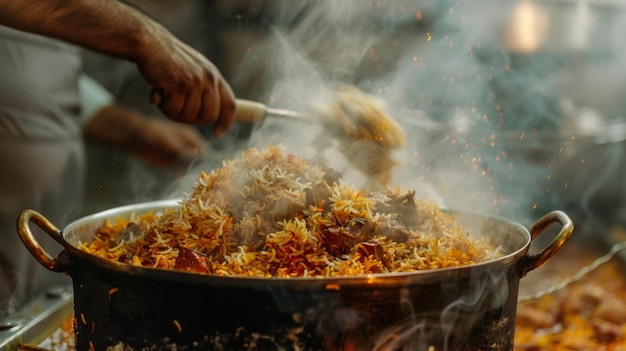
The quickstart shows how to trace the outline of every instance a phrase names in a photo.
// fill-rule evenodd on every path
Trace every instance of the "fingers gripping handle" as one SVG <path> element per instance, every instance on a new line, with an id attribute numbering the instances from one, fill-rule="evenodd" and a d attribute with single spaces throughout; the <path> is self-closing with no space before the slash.
<path id="1" fill-rule="evenodd" d="M 258 102 L 247 100 L 237 99 L 236 102 L 235 120 L 242 122 L 251 123 L 258 123 L 263 121 L 267 116 L 267 107 L 263 104 Z"/>
<path id="2" fill-rule="evenodd" d="M 241 99 L 237 99 L 236 103 L 235 120 L 247 123 L 258 123 L 263 121 L 267 116 L 267 106 L 261 103 L 253 101 Z M 150 103 L 159 106 L 164 102 L 164 97 L 158 90 L 152 89 L 149 96 Z"/>

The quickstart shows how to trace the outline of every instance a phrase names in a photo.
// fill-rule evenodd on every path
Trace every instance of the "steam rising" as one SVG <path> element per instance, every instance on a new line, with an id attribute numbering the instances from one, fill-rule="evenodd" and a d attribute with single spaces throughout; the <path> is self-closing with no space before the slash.
<path id="1" fill-rule="evenodd" d="M 329 103 L 332 91 L 341 83 L 352 83 L 387 102 L 389 113 L 397 119 L 408 135 L 407 147 L 394 154 L 401 164 L 392 181 L 417 191 L 418 196 L 436 198 L 444 206 L 493 213 L 501 212 L 505 205 L 515 207 L 526 200 L 511 192 L 519 187 L 504 191 L 499 186 L 516 181 L 517 165 L 508 160 L 495 129 L 536 128 L 539 123 L 546 124 L 545 117 L 555 112 L 549 97 L 528 106 L 529 97 L 516 95 L 514 110 L 523 107 L 528 110 L 525 114 L 536 120 L 508 120 L 510 112 L 495 91 L 496 87 L 505 94 L 512 91 L 538 97 L 550 89 L 541 83 L 530 85 L 516 79 L 511 72 L 511 58 L 497 45 L 495 11 L 492 18 L 472 7 L 436 1 L 422 3 L 323 1 L 314 3 L 302 2 L 279 3 L 267 40 L 250 49 L 249 59 L 243 61 L 240 70 L 244 75 L 246 66 L 262 61 L 267 74 L 261 100 L 277 107 L 303 110 L 314 104 Z M 500 271 L 469 284 L 467 291 L 458 292 L 461 298 L 444 308 L 440 315 L 426 316 L 411 313 L 413 302 L 407 299 L 406 323 L 395 325 L 381 335 L 375 350 L 393 350 L 403 346 L 411 350 L 423 350 L 432 345 L 421 345 L 435 335 L 443 335 L 443 351 L 448 349 L 448 341 L 466 338 L 473 331 L 462 329 L 482 311 L 475 306 L 485 306 L 485 290 L 500 291 L 493 303 L 495 309 L 504 304 L 509 293 L 507 277 Z M 315 123 L 292 123 L 271 117 L 254 131 L 248 146 L 263 146 L 269 142 L 285 144 L 288 151 L 303 157 L 325 157 L 346 176 L 347 180 L 358 185 L 367 185 L 367 176 L 354 168 L 332 139 Z M 426 24 L 418 23 L 426 15 L 432 16 L 434 22 Z M 530 67 L 525 77 L 541 75 Z M 536 175 L 526 181 L 534 182 L 540 176 Z M 502 327 L 510 326 L 511 321 L 504 321 Z M 319 148 L 325 141 L 329 146 Z M 554 122 L 547 123 L 554 130 Z M 393 52 L 385 51 L 391 45 Z"/>
<path id="2" fill-rule="evenodd" d="M 407 1 L 369 2 L 336 0 L 308 2 L 274 1 L 268 4 L 271 17 L 266 36 L 249 47 L 233 79 L 234 83 L 249 81 L 250 72 L 264 71 L 257 99 L 277 107 L 302 110 L 314 104 L 328 103 L 332 92 L 340 83 L 354 84 L 386 102 L 390 112 L 407 132 L 407 147 L 394 154 L 401 165 L 391 180 L 417 191 L 417 196 L 435 198 L 442 206 L 499 215 L 527 224 L 551 210 L 569 206 L 591 217 L 598 197 L 606 193 L 606 184 L 623 191 L 624 185 L 615 183 L 623 167 L 622 133 L 598 144 L 596 137 L 606 132 L 606 118 L 622 112 L 621 104 L 603 97 L 601 106 L 590 106 L 600 120 L 595 126 L 597 133 L 581 126 L 581 104 L 590 105 L 589 92 L 571 75 L 580 70 L 589 77 L 597 71 L 585 72 L 586 64 L 596 68 L 620 59 L 620 53 L 612 51 L 612 32 L 605 32 L 607 42 L 604 46 L 589 39 L 591 24 L 603 15 L 579 2 L 575 15 L 584 17 L 570 44 L 550 37 L 549 26 L 555 10 L 533 2 L 469 1 Z M 303 157 L 323 156 L 344 174 L 348 181 L 360 185 L 367 184 L 367 177 L 353 168 L 331 139 L 326 140 L 323 129 L 315 123 L 305 124 L 270 118 L 254 130 L 246 146 L 263 146 L 268 143 L 285 144 L 288 151 Z M 501 289 L 502 300 L 511 292 L 506 277 L 494 273 L 492 281 L 472 285 L 468 295 L 445 309 L 439 320 L 443 328 L 458 328 L 456 316 L 477 303 L 484 289 Z M 430 325 L 417 315 L 404 324 L 394 326 L 374 349 L 391 350 L 405 341 L 428 332 Z M 608 84 L 622 88 L 622 67 Z M 219 165 L 216 151 L 212 164 L 198 164 L 204 169 Z M 582 176 L 601 169 L 599 177 Z M 232 150 L 227 150 L 222 158 L 232 157 Z M 327 141 L 329 147 L 322 149 L 316 146 Z M 198 174 L 192 169 L 192 182 Z"/>
<path id="3" fill-rule="evenodd" d="M 261 99 L 275 105 L 298 110 L 311 104 L 327 101 L 328 95 L 339 83 L 352 83 L 386 101 L 390 111 L 408 133 L 408 147 L 395 155 L 403 166 L 394 174 L 394 181 L 417 190 L 419 195 L 437 198 L 444 206 L 498 214 L 526 224 L 550 210 L 581 201 L 581 212 L 592 213 L 592 200 L 608 179 L 579 180 L 577 170 L 600 168 L 613 175 L 624 158 L 622 145 L 612 144 L 605 157 L 589 159 L 576 153 L 588 147 L 580 129 L 563 132 L 568 126 L 567 116 L 579 118 L 579 105 L 573 111 L 567 109 L 581 94 L 568 85 L 566 77 L 577 71 L 581 53 L 590 45 L 588 28 L 597 14 L 580 2 L 574 15 L 584 16 L 570 44 L 549 38 L 550 8 L 528 1 L 516 3 L 493 1 L 458 2 L 450 1 L 388 2 L 320 1 L 313 3 L 279 3 L 265 47 L 268 59 L 265 63 L 269 75 Z M 317 156 L 321 151 L 314 148 L 325 135 L 313 125 L 289 125 L 277 120 L 270 120 L 257 130 L 251 143 L 258 145 L 268 142 L 285 143 L 289 151 L 305 156 Z M 439 323 L 451 331 L 459 328 L 457 317 L 465 318 L 462 311 L 476 304 L 484 289 L 504 288 L 503 299 L 508 293 L 505 278 L 494 273 L 492 284 L 475 285 L 467 296 L 445 309 Z M 406 324 L 394 326 L 374 349 L 388 349 L 428 332 L 432 324 L 414 315 Z M 366 183 L 341 154 L 331 148 L 324 150 L 324 156 L 356 183 Z M 592 54 L 601 54 L 604 48 L 595 45 Z M 244 60 L 241 71 L 254 62 Z M 251 58 L 259 59 L 253 47 Z"/>
<path id="4" fill-rule="evenodd" d="M 400 122 L 409 136 L 408 147 L 395 155 L 402 167 L 392 180 L 418 190 L 418 195 L 436 198 L 448 207 L 467 208 L 477 211 L 519 216 L 519 206 L 529 207 L 534 186 L 545 170 L 528 170 L 527 176 L 519 174 L 523 166 L 507 158 L 506 139 L 518 139 L 522 131 L 540 127 L 556 128 L 556 123 L 545 118 L 555 116 L 557 107 L 549 92 L 553 89 L 543 81 L 529 82 L 545 74 L 545 66 L 538 63 L 525 64 L 521 73 L 514 72 L 512 59 L 497 35 L 502 32 L 503 20 L 514 10 L 510 5 L 495 3 L 489 12 L 480 6 L 448 1 L 394 2 L 324 1 L 304 2 L 275 1 L 269 3 L 270 22 L 265 38 L 251 45 L 237 70 L 235 81 L 246 81 L 246 75 L 260 65 L 265 72 L 260 100 L 279 107 L 303 111 L 313 104 L 327 104 L 338 84 L 351 83 L 386 101 L 390 114 Z M 306 157 L 325 156 L 356 185 L 368 184 L 365 175 L 353 168 L 331 139 L 314 122 L 304 125 L 270 118 L 253 133 L 249 146 L 263 146 L 268 142 L 285 144 L 290 152 Z M 496 130 L 514 130 L 503 136 Z M 322 142 L 334 146 L 320 150 Z M 518 181 L 531 184 L 514 184 Z"/>
<path id="5" fill-rule="evenodd" d="M 517 3 L 481 0 L 477 2 L 431 0 L 418 2 L 362 2 L 356 1 L 270 2 L 268 34 L 264 41 L 251 45 L 238 70 L 237 80 L 245 77 L 250 66 L 261 65 L 266 72 L 259 99 L 280 107 L 302 110 L 314 103 L 325 103 L 338 84 L 351 83 L 386 101 L 390 114 L 400 122 L 409 136 L 408 147 L 395 155 L 403 166 L 393 180 L 428 196 L 437 198 L 445 206 L 498 214 L 528 224 L 549 210 L 572 204 L 580 197 L 591 200 L 597 196 L 592 187 L 584 189 L 572 175 L 576 168 L 591 170 L 586 163 L 618 170 L 622 146 L 600 158 L 575 155 L 584 141 L 581 129 L 567 129 L 570 119 L 577 120 L 587 91 L 571 79 L 581 67 L 602 67 L 618 58 L 619 53 L 611 50 L 619 26 L 607 27 L 605 44 L 589 40 L 591 24 L 616 17 L 605 17 L 608 10 L 578 6 L 548 5 L 525 1 Z M 273 119 L 256 129 L 250 144 L 258 146 L 267 142 L 284 143 L 291 152 L 306 156 L 319 154 L 314 145 L 324 142 L 323 132 L 314 125 L 289 124 Z M 570 41 L 560 41 L 549 29 L 561 24 L 555 14 L 573 12 L 571 23 L 584 23 L 587 27 L 578 27 Z M 341 153 L 326 150 L 323 155 L 357 184 L 366 184 L 362 174 L 355 172 Z M 603 118 L 610 117 L 621 109 L 612 102 L 598 107 Z M 596 180 L 585 178 L 587 186 Z"/>

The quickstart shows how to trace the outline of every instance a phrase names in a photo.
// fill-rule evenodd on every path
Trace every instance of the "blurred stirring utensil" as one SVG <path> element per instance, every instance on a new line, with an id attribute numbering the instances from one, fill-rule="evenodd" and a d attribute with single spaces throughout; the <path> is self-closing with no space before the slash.
<path id="1" fill-rule="evenodd" d="M 294 120 L 317 122 L 329 133 L 346 142 L 361 140 L 370 140 L 382 145 L 386 148 L 393 148 L 402 147 L 405 143 L 406 137 L 405 133 L 395 120 L 386 114 L 382 102 L 354 86 L 348 85 L 341 85 L 336 92 L 334 100 L 329 103 L 320 104 L 316 106 L 306 114 L 296 111 L 271 107 L 259 102 L 241 99 L 236 99 L 235 120 L 248 123 L 259 123 L 263 121 L 269 116 Z M 149 97 L 151 103 L 158 106 L 164 101 L 162 94 L 154 88 Z"/>
<path id="2" fill-rule="evenodd" d="M 385 187 L 390 180 L 393 167 L 398 164 L 390 151 L 405 146 L 407 136 L 401 126 L 390 116 L 386 113 L 384 103 L 355 86 L 349 85 L 339 85 L 334 93 L 331 101 L 311 106 L 309 112 L 305 114 L 290 110 L 271 108 L 262 103 L 248 100 L 236 99 L 235 120 L 250 123 L 259 123 L 265 120 L 268 116 L 315 122 L 323 128 L 326 137 L 337 140 L 341 144 L 339 149 L 354 166 L 371 178 L 376 180 L 376 186 Z M 157 90 L 153 89 L 150 94 L 150 103 L 160 105 L 163 101 L 163 96 Z"/>
<path id="3" fill-rule="evenodd" d="M 305 120 L 305 117 L 301 113 L 291 110 L 268 107 L 268 106 L 262 103 L 254 101 L 242 99 L 236 99 L 236 103 L 235 120 L 238 121 L 248 123 L 259 123 L 265 120 L 269 115 L 273 116 L 299 120 Z M 155 105 L 159 105 L 164 101 L 161 93 L 153 89 L 150 93 L 150 102 Z"/>
<path id="4" fill-rule="evenodd" d="M 305 121 L 305 116 L 301 113 L 296 111 L 269 107 L 263 103 L 241 99 L 236 100 L 237 105 L 235 115 L 235 119 L 238 121 L 250 123 L 258 123 L 263 121 L 269 116 L 281 117 Z"/>

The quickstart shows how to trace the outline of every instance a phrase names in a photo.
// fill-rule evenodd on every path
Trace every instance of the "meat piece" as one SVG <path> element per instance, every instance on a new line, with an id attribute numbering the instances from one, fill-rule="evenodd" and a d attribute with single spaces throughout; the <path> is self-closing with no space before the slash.
<path id="1" fill-rule="evenodd" d="M 344 228 L 337 226 L 330 226 L 323 229 L 321 233 L 321 236 L 324 242 L 325 247 L 329 253 L 335 256 L 341 256 L 345 254 L 348 254 L 353 246 L 360 241 L 357 236 L 349 232 L 344 230 Z"/>
<path id="2" fill-rule="evenodd" d="M 400 222 L 395 215 L 386 216 L 380 218 L 382 219 L 378 222 L 378 229 L 377 233 L 386 237 L 393 241 L 400 243 L 408 241 L 411 236 L 411 234 L 407 227 Z"/>
<path id="3" fill-rule="evenodd" d="M 405 226 L 409 229 L 416 229 L 420 224 L 417 207 L 414 197 L 415 197 L 415 191 L 407 191 L 404 195 L 400 196 L 393 194 L 387 194 L 384 196 L 379 196 L 375 197 L 376 201 L 376 208 L 378 212 L 388 214 L 395 214 L 401 224 Z"/>
<path id="4" fill-rule="evenodd" d="M 116 238 L 116 244 L 121 244 L 122 240 L 126 243 L 130 243 L 134 241 L 138 237 L 143 236 L 143 231 L 141 227 L 136 223 L 130 222 L 119 234 Z"/>
<path id="5" fill-rule="evenodd" d="M 282 226 L 270 221 L 264 221 L 259 225 L 258 229 L 258 233 L 264 236 L 268 235 L 268 234 L 276 232 L 282 230 Z"/>
<path id="6" fill-rule="evenodd" d="M 274 194 L 266 199 L 265 203 L 265 207 L 267 210 L 267 216 L 272 220 L 276 222 L 281 221 L 284 219 L 291 219 L 295 217 L 297 213 L 298 213 L 305 209 L 304 199 L 301 199 L 298 194 L 283 189 L 280 193 Z"/>
<path id="7" fill-rule="evenodd" d="M 118 262 L 129 264 L 132 264 L 133 260 L 133 256 L 129 254 L 123 254 L 118 258 Z"/>
<path id="8" fill-rule="evenodd" d="M 312 187 L 304 189 L 305 195 L 305 203 L 307 208 L 311 206 L 321 207 L 325 212 L 331 211 L 329 198 L 331 191 L 330 186 L 324 181 L 321 182 L 318 182 L 312 185 Z"/>
<path id="9" fill-rule="evenodd" d="M 370 241 L 358 243 L 357 246 L 357 250 L 364 258 L 368 257 L 373 256 L 373 258 L 378 260 L 382 262 L 384 258 L 384 250 L 381 244 L 375 241 L 370 240 Z"/>
<path id="10" fill-rule="evenodd" d="M 321 235 L 328 252 L 336 256 L 348 254 L 357 243 L 365 241 L 373 234 L 373 226 L 364 218 L 356 217 L 348 220 L 346 224 L 342 227 L 338 226 L 331 226 L 323 229 Z"/>
<path id="11" fill-rule="evenodd" d="M 356 217 L 348 220 L 344 227 L 343 227 L 346 232 L 357 238 L 358 241 L 364 241 L 369 239 L 373 233 L 373 227 L 368 222 L 365 218 Z"/>
<path id="12" fill-rule="evenodd" d="M 269 221 L 264 221 L 261 217 L 243 218 L 240 222 L 233 225 L 231 234 L 227 236 L 227 245 L 235 250 L 236 247 L 241 245 L 252 246 L 256 249 L 258 249 L 264 245 L 266 236 L 271 233 L 281 230 L 282 226 Z"/>
<path id="13" fill-rule="evenodd" d="M 186 248 L 182 247 L 184 248 L 180 248 L 178 256 L 175 263 L 174 269 L 184 271 L 194 272 L 201 273 L 210 273 L 211 269 L 208 261 L 208 257 L 202 253 L 196 250 Z"/>

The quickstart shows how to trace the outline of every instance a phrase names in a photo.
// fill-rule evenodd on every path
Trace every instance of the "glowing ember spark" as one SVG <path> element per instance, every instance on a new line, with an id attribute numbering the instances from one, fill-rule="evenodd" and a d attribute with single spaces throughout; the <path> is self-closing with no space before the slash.
<path id="1" fill-rule="evenodd" d="M 182 327 L 179 321 L 175 320 L 173 320 L 173 323 L 176 328 L 178 332 L 182 332 Z"/>

